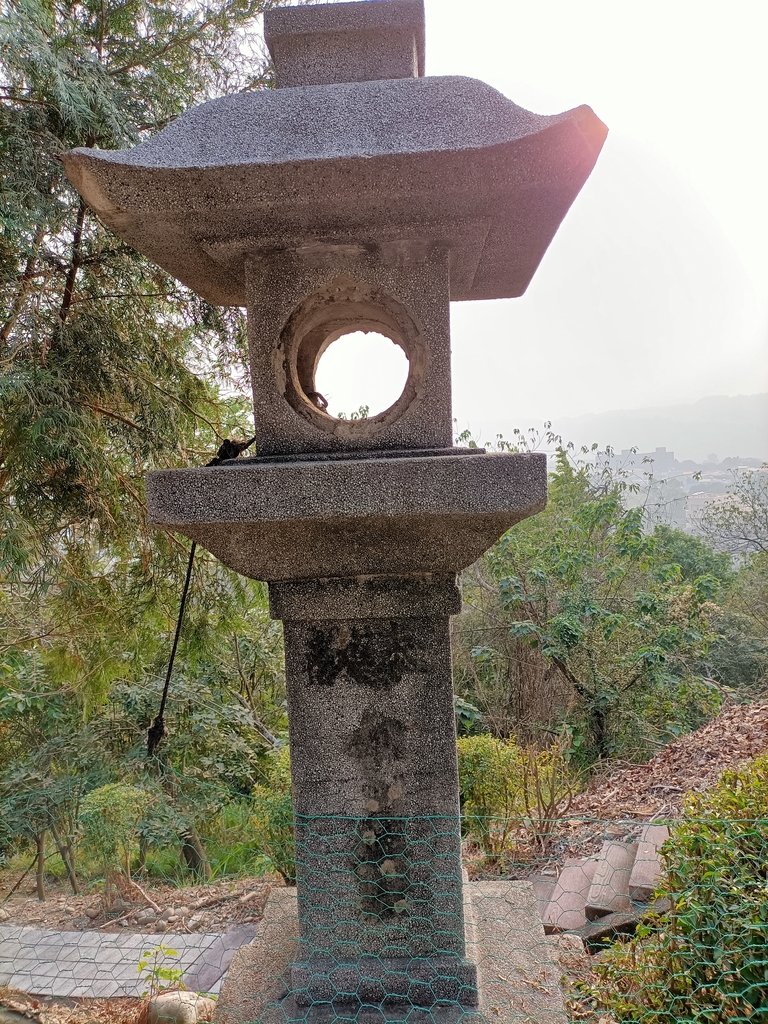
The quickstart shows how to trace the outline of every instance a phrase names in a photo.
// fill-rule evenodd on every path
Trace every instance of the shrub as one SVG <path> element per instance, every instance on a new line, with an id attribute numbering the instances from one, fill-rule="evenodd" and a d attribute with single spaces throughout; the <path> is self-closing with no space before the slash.
<path id="1" fill-rule="evenodd" d="M 285 747 L 271 756 L 264 782 L 254 788 L 252 824 L 260 850 L 268 859 L 274 869 L 283 877 L 287 884 L 294 884 L 296 876 L 296 856 L 290 770 L 289 748 Z"/>
<path id="2" fill-rule="evenodd" d="M 746 767 L 725 773 L 716 787 L 707 794 L 691 796 L 686 806 L 684 817 L 663 849 L 667 875 L 657 894 L 671 902 L 670 911 L 647 918 L 629 943 L 616 945 L 604 954 L 596 970 L 597 983 L 587 990 L 596 1009 L 610 1011 L 621 1023 L 668 1024 L 675 1020 L 711 1024 L 764 1019 L 768 991 L 768 755 L 763 755 Z"/>
<path id="3" fill-rule="evenodd" d="M 253 832 L 253 803 L 251 798 L 245 799 L 240 798 L 223 805 L 216 814 L 208 818 L 201 828 L 212 871 L 212 877 L 217 878 L 223 876 L 250 877 L 273 871 L 271 862 L 262 852 L 258 839 Z"/>
<path id="4" fill-rule="evenodd" d="M 457 732 L 459 736 L 468 735 L 474 735 L 480 732 L 482 728 L 483 716 L 481 711 L 473 704 L 458 696 L 454 696 L 454 708 Z"/>
<path id="5" fill-rule="evenodd" d="M 119 783 L 111 783 L 93 790 L 83 798 L 79 816 L 79 820 L 85 840 L 101 861 L 106 874 L 117 869 L 130 879 L 131 854 L 138 841 L 139 829 L 146 806 L 151 798 L 142 787 Z"/>
<path id="6" fill-rule="evenodd" d="M 503 740 L 487 734 L 461 737 L 457 740 L 460 791 L 466 831 L 478 844 L 490 862 L 498 861 L 521 833 L 526 842 L 544 846 L 558 813 L 562 813 L 574 790 L 574 784 L 567 763 L 565 738 L 542 751 L 532 747 L 521 748 L 514 740 Z"/>

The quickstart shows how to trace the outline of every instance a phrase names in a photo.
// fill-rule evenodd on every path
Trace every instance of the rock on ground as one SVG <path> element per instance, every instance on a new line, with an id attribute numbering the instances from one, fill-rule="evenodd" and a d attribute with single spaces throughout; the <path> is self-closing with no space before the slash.
<path id="1" fill-rule="evenodd" d="M 148 1024 L 195 1024 L 199 1021 L 210 1021 L 215 1007 L 215 1001 L 193 992 L 179 991 L 159 994 L 149 1002 Z"/>

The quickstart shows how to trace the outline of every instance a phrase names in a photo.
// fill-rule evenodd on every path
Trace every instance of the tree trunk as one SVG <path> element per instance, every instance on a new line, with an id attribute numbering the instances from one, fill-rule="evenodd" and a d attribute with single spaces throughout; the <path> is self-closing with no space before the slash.
<path id="1" fill-rule="evenodd" d="M 63 848 L 65 862 L 69 881 L 74 895 L 79 895 L 79 885 L 76 873 L 74 852 L 71 844 L 65 844 Z"/>
<path id="2" fill-rule="evenodd" d="M 0 329 L 0 340 L 4 345 L 8 340 L 11 333 L 23 310 L 26 299 L 32 288 L 34 278 L 37 268 L 37 261 L 38 253 L 44 237 L 44 226 L 39 226 L 36 231 L 31 248 L 23 271 L 20 277 L 17 292 L 11 304 L 7 319 Z"/>
<path id="3" fill-rule="evenodd" d="M 192 873 L 205 880 L 210 879 L 211 875 L 211 870 L 205 849 L 195 829 L 191 828 L 182 838 L 182 856 L 187 867 Z"/>
<path id="4" fill-rule="evenodd" d="M 146 866 L 146 861 L 148 850 L 148 843 L 146 837 L 140 835 L 139 842 L 139 857 L 137 869 L 139 873 L 144 873 Z"/>
<path id="5" fill-rule="evenodd" d="M 611 753 L 609 740 L 607 716 L 602 707 L 593 706 L 590 710 L 590 724 L 594 742 L 597 759 L 601 761 L 608 759 Z"/>
<path id="6" fill-rule="evenodd" d="M 66 277 L 56 325 L 48 342 L 41 351 L 41 362 L 45 365 L 49 351 L 57 345 L 67 321 L 73 301 L 78 272 L 82 261 L 82 251 L 83 233 L 87 210 L 84 200 L 80 199 L 77 212 L 72 244 L 70 261 Z"/>
<path id="7" fill-rule="evenodd" d="M 74 857 L 71 844 L 65 843 L 54 826 L 51 826 L 51 832 L 58 852 L 64 864 L 72 891 L 74 895 L 79 895 L 79 887 L 76 875 L 74 863 Z"/>
<path id="8" fill-rule="evenodd" d="M 45 890 L 44 876 L 45 856 L 45 846 L 46 832 L 43 831 L 35 836 L 37 856 L 36 857 L 36 885 L 37 897 L 39 901 L 45 901 L 46 897 Z"/>

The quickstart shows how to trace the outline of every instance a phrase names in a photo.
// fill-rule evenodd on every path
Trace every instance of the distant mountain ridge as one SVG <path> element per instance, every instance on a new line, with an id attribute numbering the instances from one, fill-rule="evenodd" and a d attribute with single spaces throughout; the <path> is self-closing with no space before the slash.
<path id="1" fill-rule="evenodd" d="M 602 446 L 610 445 L 616 450 L 636 447 L 644 453 L 661 446 L 673 451 L 679 460 L 691 459 L 700 463 L 714 453 L 721 459 L 731 457 L 756 458 L 768 461 L 768 392 L 750 395 L 728 396 L 709 396 L 692 403 L 642 409 L 619 410 L 553 420 L 553 428 L 566 439 L 581 444 L 598 443 Z"/>

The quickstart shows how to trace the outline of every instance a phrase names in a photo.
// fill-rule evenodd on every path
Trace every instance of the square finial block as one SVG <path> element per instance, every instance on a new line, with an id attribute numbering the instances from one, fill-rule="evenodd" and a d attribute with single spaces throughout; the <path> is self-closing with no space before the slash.
<path id="1" fill-rule="evenodd" d="M 423 0 L 361 0 L 352 2 L 270 9 L 265 16 L 265 38 L 275 64 L 278 87 L 308 86 L 421 77 L 424 73 L 425 21 Z"/>

